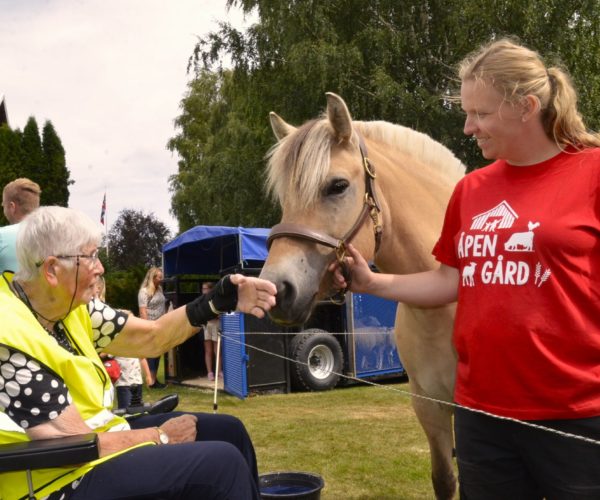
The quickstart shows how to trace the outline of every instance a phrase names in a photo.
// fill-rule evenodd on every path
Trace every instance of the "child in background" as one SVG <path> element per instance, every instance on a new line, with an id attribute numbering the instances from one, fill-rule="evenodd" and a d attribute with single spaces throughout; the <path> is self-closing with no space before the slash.
<path id="1" fill-rule="evenodd" d="M 118 380 L 113 380 L 113 384 L 116 388 L 117 404 L 117 408 L 126 408 L 130 406 L 137 406 L 143 404 L 142 390 L 143 386 L 142 373 L 142 368 L 148 385 L 152 385 L 152 378 L 148 364 L 146 359 L 106 356 L 105 354 L 101 354 L 102 361 L 111 360 L 117 362 L 120 368 L 120 374 Z M 95 286 L 95 297 L 105 303 L 106 287 L 104 277 L 100 276 Z M 128 314 L 132 315 L 131 311 L 122 310 Z"/>
<path id="2" fill-rule="evenodd" d="M 132 406 L 139 406 L 143 405 L 143 397 L 142 392 L 143 386 L 142 369 L 144 373 L 147 385 L 152 385 L 152 376 L 146 359 L 131 358 L 116 356 L 115 359 L 119 364 L 121 369 L 121 374 L 118 380 L 114 384 L 116 389 L 117 403 L 118 408 L 126 408 Z M 133 315 L 131 311 L 122 310 L 128 314 Z"/>

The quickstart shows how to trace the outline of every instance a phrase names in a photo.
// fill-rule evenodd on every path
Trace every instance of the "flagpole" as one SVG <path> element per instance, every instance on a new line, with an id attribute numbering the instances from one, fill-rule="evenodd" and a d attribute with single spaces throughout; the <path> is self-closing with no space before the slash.
<path id="1" fill-rule="evenodd" d="M 108 217 L 107 212 L 106 203 L 104 204 L 105 218 L 105 243 L 106 247 L 107 261 L 109 258 L 109 250 L 108 229 Z M 105 194 L 104 198 L 106 201 L 106 193 L 107 189 L 105 186 Z"/>
<path id="2" fill-rule="evenodd" d="M 105 233 L 105 246 L 107 257 L 108 259 L 109 255 L 108 232 L 108 222 L 106 206 L 106 198 L 107 188 L 105 185 L 105 191 L 102 204 L 101 211 L 100 222 L 104 225 Z"/>

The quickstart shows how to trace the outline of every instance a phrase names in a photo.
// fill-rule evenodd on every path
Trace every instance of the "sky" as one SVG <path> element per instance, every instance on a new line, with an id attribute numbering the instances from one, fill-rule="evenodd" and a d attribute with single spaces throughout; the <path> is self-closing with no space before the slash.
<path id="1" fill-rule="evenodd" d="M 123 208 L 152 213 L 170 229 L 174 237 L 178 232 L 177 220 L 170 214 L 169 176 L 177 172 L 177 154 L 166 150 L 167 141 L 176 134 L 174 119 L 180 114 L 180 103 L 187 90 L 187 64 L 198 37 L 217 29 L 217 21 L 228 21 L 240 28 L 250 23 L 236 7 L 227 12 L 224 0 L 0 0 L 0 95 L 4 95 L 10 128 L 23 130 L 29 117 L 34 116 L 41 130 L 46 120 L 50 120 L 62 141 L 71 178 L 69 206 L 83 211 L 99 222 L 103 197 L 106 192 L 106 222 L 109 230 Z"/>

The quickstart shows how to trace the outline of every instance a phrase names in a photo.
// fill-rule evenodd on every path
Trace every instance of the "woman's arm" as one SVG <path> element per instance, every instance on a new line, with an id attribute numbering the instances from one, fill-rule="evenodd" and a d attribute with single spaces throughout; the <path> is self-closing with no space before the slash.
<path id="1" fill-rule="evenodd" d="M 234 310 L 255 315 L 261 319 L 275 303 L 276 288 L 274 284 L 263 279 L 234 274 L 222 279 L 209 295 L 202 295 L 184 307 L 180 307 L 151 322 L 131 315 L 122 330 L 103 352 L 128 357 L 156 357 L 173 347 L 180 344 L 196 333 L 201 325 L 210 319 L 217 317 L 219 313 Z"/>
<path id="2" fill-rule="evenodd" d="M 72 435 L 94 432 L 83 420 L 75 405 L 71 403 L 57 418 L 31 428 L 26 431 L 31 440 L 65 437 Z M 98 433 L 100 458 L 145 442 L 160 443 L 159 433 L 156 427 L 140 429 Z M 196 434 L 196 417 L 192 415 L 181 415 L 165 422 L 159 427 L 168 435 L 170 444 L 194 441 Z"/>
<path id="3" fill-rule="evenodd" d="M 56 418 L 45 423 L 38 425 L 27 430 L 27 434 L 32 440 L 65 437 L 70 435 L 83 434 L 94 432 L 83 420 L 75 405 L 72 404 Z M 158 432 L 154 427 L 145 429 L 111 432 L 99 433 L 99 452 L 102 457 L 144 442 L 153 442 L 158 443 Z"/>
<path id="4" fill-rule="evenodd" d="M 145 288 L 142 288 L 138 293 L 138 301 L 139 317 L 146 320 L 148 319 L 148 308 L 147 306 L 149 299 Z"/>
<path id="5" fill-rule="evenodd" d="M 345 260 L 352 277 L 349 289 L 354 292 L 367 293 L 391 300 L 421 307 L 436 307 L 448 304 L 456 301 L 458 293 L 459 273 L 458 269 L 443 264 L 437 269 L 418 273 L 403 275 L 376 273 L 372 272 L 365 260 L 355 248 L 350 244 L 347 249 L 348 256 Z M 348 285 L 341 271 L 340 267 L 337 262 L 330 265 L 330 270 L 334 272 L 334 285 L 342 289 Z"/>
<path id="6" fill-rule="evenodd" d="M 152 379 L 152 375 L 147 361 L 146 358 L 140 358 L 139 360 L 141 368 L 144 374 L 144 377 L 148 386 L 152 385 L 153 381 Z"/>

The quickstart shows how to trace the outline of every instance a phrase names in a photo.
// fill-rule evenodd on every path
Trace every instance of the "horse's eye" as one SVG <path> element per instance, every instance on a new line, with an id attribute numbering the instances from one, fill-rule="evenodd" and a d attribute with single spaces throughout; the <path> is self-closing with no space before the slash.
<path id="1" fill-rule="evenodd" d="M 329 184 L 326 190 L 326 196 L 332 196 L 342 194 L 348 188 L 349 184 L 348 180 L 342 179 L 336 179 Z"/>

